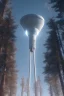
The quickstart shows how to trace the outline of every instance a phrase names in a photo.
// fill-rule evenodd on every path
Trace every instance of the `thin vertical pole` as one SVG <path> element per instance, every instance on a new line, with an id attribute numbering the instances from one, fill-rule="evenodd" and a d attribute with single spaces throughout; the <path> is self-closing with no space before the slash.
<path id="1" fill-rule="evenodd" d="M 22 82 L 21 86 L 22 86 L 21 96 L 23 96 L 24 90 L 24 85 L 25 81 L 24 83 L 24 78 L 22 78 Z"/>
<path id="2" fill-rule="evenodd" d="M 35 50 L 34 49 L 33 54 L 34 66 L 34 74 L 35 86 L 35 96 L 37 96 L 37 82 L 36 71 L 36 67 L 35 56 Z"/>
<path id="3" fill-rule="evenodd" d="M 29 91 L 28 89 L 29 93 L 28 91 L 28 96 L 30 96 L 30 91 L 31 87 L 30 89 L 31 85 L 30 87 L 31 79 L 31 52 L 29 50 Z"/>
<path id="4" fill-rule="evenodd" d="M 36 67 L 35 56 L 35 50 L 34 49 L 33 54 L 34 66 L 34 77 L 35 81 L 37 81 L 36 74 Z"/>

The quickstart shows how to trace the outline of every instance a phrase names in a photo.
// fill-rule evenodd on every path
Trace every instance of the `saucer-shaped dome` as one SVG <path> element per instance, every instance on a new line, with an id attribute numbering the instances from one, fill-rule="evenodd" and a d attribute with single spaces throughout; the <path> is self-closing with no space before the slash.
<path id="1" fill-rule="evenodd" d="M 42 16 L 34 14 L 29 14 L 24 16 L 23 16 L 20 21 L 21 25 L 24 29 L 25 30 L 35 29 L 35 28 L 40 32 L 44 24 L 44 18 Z"/>

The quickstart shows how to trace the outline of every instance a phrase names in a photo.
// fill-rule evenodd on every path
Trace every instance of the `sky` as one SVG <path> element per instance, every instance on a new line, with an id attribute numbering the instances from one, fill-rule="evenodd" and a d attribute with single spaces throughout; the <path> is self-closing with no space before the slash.
<path id="1" fill-rule="evenodd" d="M 46 65 L 43 63 L 44 59 L 44 53 L 46 50 L 44 45 L 47 38 L 48 34 L 47 35 L 48 28 L 46 24 L 48 22 L 49 18 L 51 18 L 57 14 L 51 9 L 51 5 L 48 4 L 48 0 L 12 0 L 12 7 L 13 15 L 15 19 L 15 21 L 18 26 L 17 31 L 16 29 L 16 34 L 15 34 L 17 38 L 16 41 L 16 47 L 17 49 L 15 59 L 16 57 L 16 61 L 17 69 L 19 70 L 18 74 L 18 78 L 17 91 L 17 96 L 21 96 L 21 78 L 24 77 L 26 82 L 27 79 L 28 77 L 29 57 L 29 42 L 28 38 L 25 34 L 25 33 L 22 28 L 20 24 L 20 20 L 22 17 L 23 16 L 27 14 L 37 14 L 43 16 L 44 20 L 45 18 L 44 26 L 37 38 L 36 43 L 36 63 L 37 77 L 40 76 L 42 86 L 43 90 L 43 95 L 41 96 L 50 96 L 48 91 L 48 87 L 46 81 L 45 83 L 44 74 L 42 74 L 44 70 L 44 68 L 42 68 Z M 33 73 L 33 64 L 32 66 L 32 75 Z M 32 79 L 33 81 L 31 84 L 32 86 L 34 81 L 34 80 Z M 33 74 L 32 76 L 31 78 L 33 78 Z"/>

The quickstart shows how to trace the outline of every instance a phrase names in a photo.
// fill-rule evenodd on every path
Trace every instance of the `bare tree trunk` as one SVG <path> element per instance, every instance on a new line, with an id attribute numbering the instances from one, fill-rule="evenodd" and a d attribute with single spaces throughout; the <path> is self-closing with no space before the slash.
<path id="1" fill-rule="evenodd" d="M 57 41 L 56 49 L 58 50 L 56 51 L 58 63 L 57 65 L 59 78 L 60 80 L 62 90 L 63 94 L 63 96 L 64 96 L 64 85 L 63 79 L 62 75 L 63 77 L 62 71 L 63 73 L 63 69 L 62 66 L 63 68 L 62 63 L 62 59 L 63 61 L 62 56 L 60 49 L 59 40 L 57 39 L 56 43 Z M 58 29 L 57 31 L 56 36 L 58 38 L 57 33 L 58 33 Z"/>
<path id="2" fill-rule="evenodd" d="M 61 72 L 59 64 L 58 63 L 58 68 L 59 76 L 61 84 L 62 92 L 63 92 L 63 96 L 64 96 L 64 85 Z"/>
<path id="3" fill-rule="evenodd" d="M 51 83 L 49 88 L 50 90 L 50 96 L 53 96 L 53 90 L 51 85 Z"/>
<path id="4" fill-rule="evenodd" d="M 4 96 L 4 89 L 3 86 L 4 88 L 4 83 L 5 73 L 3 72 L 1 80 L 0 89 L 0 96 Z"/>

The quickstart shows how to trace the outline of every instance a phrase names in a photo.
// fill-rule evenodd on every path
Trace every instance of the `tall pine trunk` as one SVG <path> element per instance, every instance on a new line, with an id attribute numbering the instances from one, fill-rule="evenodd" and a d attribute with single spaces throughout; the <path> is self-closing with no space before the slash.
<path id="1" fill-rule="evenodd" d="M 53 96 L 53 90 L 51 84 L 50 84 L 49 88 L 50 92 L 50 96 Z"/>
<path id="2" fill-rule="evenodd" d="M 62 71 L 63 73 L 62 64 L 62 59 L 63 61 L 61 52 L 59 42 L 58 37 L 56 32 L 57 41 L 57 45 L 55 46 L 59 48 L 56 48 L 59 50 L 57 51 L 56 51 L 58 62 L 57 66 L 58 70 L 58 74 L 60 79 L 62 89 L 63 95 L 64 96 L 64 87 L 63 76 Z M 58 33 L 58 30 L 57 31 Z"/>

